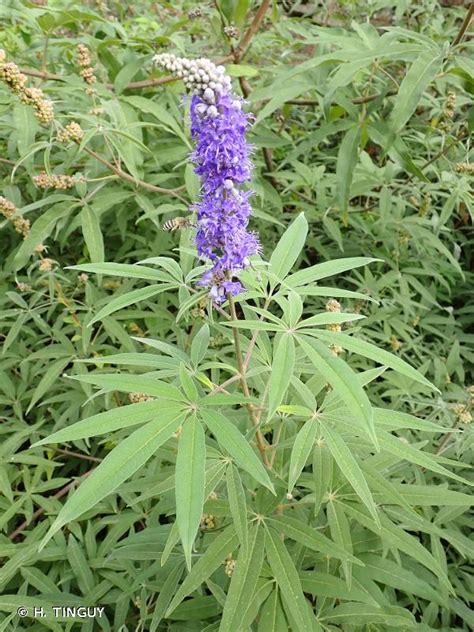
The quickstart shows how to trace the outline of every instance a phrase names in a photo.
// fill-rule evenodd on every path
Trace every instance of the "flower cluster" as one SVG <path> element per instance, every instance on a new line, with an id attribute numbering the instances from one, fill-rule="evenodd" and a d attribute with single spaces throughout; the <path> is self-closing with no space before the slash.
<path id="1" fill-rule="evenodd" d="M 78 143 L 80 143 L 84 135 L 84 132 L 79 123 L 72 121 L 59 131 L 57 137 L 58 142 L 65 143 L 71 141 Z"/>
<path id="2" fill-rule="evenodd" d="M 83 69 L 79 72 L 85 82 L 90 86 L 96 83 L 97 79 L 94 73 L 94 70 L 92 66 L 91 58 L 89 50 L 84 44 L 78 44 L 77 48 L 78 56 L 78 65 Z M 91 87 L 86 89 L 86 94 L 94 94 L 95 90 Z"/>
<path id="3" fill-rule="evenodd" d="M 14 62 L 6 62 L 6 55 L 4 50 L 0 49 L 0 78 L 10 89 L 14 94 L 18 95 L 22 103 L 33 106 L 35 116 L 41 123 L 48 124 L 54 119 L 54 109 L 53 104 L 50 100 L 46 99 L 42 90 L 34 87 L 27 87 L 26 83 L 27 79 Z"/>
<path id="4" fill-rule="evenodd" d="M 0 196 L 0 214 L 4 216 L 8 220 L 12 223 L 15 230 L 18 233 L 25 239 L 28 235 L 30 230 L 30 221 L 26 219 L 20 215 L 17 215 L 18 209 L 13 203 L 2 196 Z"/>
<path id="5" fill-rule="evenodd" d="M 235 25 L 229 25 L 224 27 L 223 31 L 226 36 L 233 39 L 237 39 L 239 36 L 239 31 Z"/>
<path id="6" fill-rule="evenodd" d="M 155 61 L 177 76 L 183 79 L 193 95 L 191 101 L 191 134 L 196 143 L 192 158 L 196 165 L 195 172 L 201 177 L 201 198 L 195 206 L 197 213 L 197 226 L 196 243 L 199 256 L 211 262 L 212 266 L 203 276 L 198 284 L 209 288 L 210 297 L 217 304 L 224 302 L 229 294 L 237 296 L 243 289 L 237 277 L 242 270 L 250 264 L 249 257 L 259 252 L 259 242 L 256 234 L 247 230 L 251 210 L 250 199 L 252 192 L 241 186 L 250 181 L 252 166 L 250 159 L 251 148 L 245 138 L 250 118 L 242 109 L 242 101 L 231 92 L 230 78 L 225 75 L 223 67 L 217 66 L 205 58 L 192 61 L 166 54 L 155 56 Z"/>
<path id="7" fill-rule="evenodd" d="M 342 309 L 341 304 L 335 299 L 329 299 L 325 306 L 326 311 L 333 313 L 341 313 Z M 326 325 L 327 329 L 335 333 L 339 333 L 342 329 L 341 324 L 336 323 Z M 343 352 L 343 348 L 335 344 L 330 345 L 330 349 L 335 356 L 339 355 Z"/>
<path id="8" fill-rule="evenodd" d="M 470 424 L 472 420 L 472 416 L 467 406 L 461 404 L 457 404 L 453 406 L 453 410 L 459 422 L 465 424 Z"/>
<path id="9" fill-rule="evenodd" d="M 75 184 L 84 179 L 81 177 L 72 176 L 61 174 L 55 174 L 49 175 L 42 171 L 40 174 L 33 176 L 33 180 L 36 186 L 43 189 L 50 188 L 65 190 L 72 188 Z"/>
<path id="10" fill-rule="evenodd" d="M 458 173 L 469 175 L 474 175 L 474 164 L 465 162 L 463 163 L 457 163 L 455 166 L 455 171 Z"/>

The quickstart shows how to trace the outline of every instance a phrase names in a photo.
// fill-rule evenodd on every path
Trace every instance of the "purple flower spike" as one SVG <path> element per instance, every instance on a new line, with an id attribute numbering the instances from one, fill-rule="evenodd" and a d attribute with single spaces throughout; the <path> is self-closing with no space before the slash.
<path id="1" fill-rule="evenodd" d="M 257 235 L 247 230 L 251 209 L 249 200 L 253 192 L 241 186 L 251 181 L 252 164 L 250 159 L 251 147 L 246 141 L 246 133 L 249 123 L 250 116 L 243 111 L 241 99 L 231 93 L 230 78 L 225 75 L 223 67 L 217 66 L 205 58 L 192 61 L 166 54 L 156 56 L 155 61 L 182 78 L 193 93 L 191 101 L 191 135 L 197 144 L 191 158 L 196 165 L 195 172 L 201 177 L 201 194 L 199 202 L 195 206 L 197 213 L 197 226 L 196 243 L 199 256 L 212 262 L 212 266 L 197 284 L 209 288 L 209 293 L 213 301 L 218 304 L 224 302 L 228 294 L 237 295 L 244 289 L 237 278 L 241 271 L 250 264 L 249 257 L 259 252 L 260 247 Z"/>

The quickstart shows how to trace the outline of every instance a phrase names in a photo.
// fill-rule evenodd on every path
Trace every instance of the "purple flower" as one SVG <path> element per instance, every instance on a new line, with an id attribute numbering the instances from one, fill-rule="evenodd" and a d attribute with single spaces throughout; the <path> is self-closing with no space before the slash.
<path id="1" fill-rule="evenodd" d="M 243 290 L 242 285 L 236 278 L 242 269 L 249 265 L 249 257 L 259 252 L 259 242 L 256 234 L 247 230 L 251 209 L 249 199 L 253 192 L 242 188 L 243 184 L 250 181 L 252 165 L 250 158 L 251 148 L 245 137 L 249 122 L 249 115 L 242 111 L 242 101 L 227 92 L 216 96 L 214 104 L 210 95 L 193 95 L 191 103 L 191 134 L 197 143 L 191 159 L 197 164 L 195 171 L 201 178 L 201 199 L 195 206 L 198 220 L 197 225 L 196 243 L 199 256 L 212 261 L 212 266 L 198 284 L 210 288 L 210 295 L 215 303 L 222 303 L 228 294 L 237 295 Z"/>
<path id="2" fill-rule="evenodd" d="M 193 94 L 191 102 L 191 134 L 197 145 L 191 159 L 197 164 L 195 171 L 201 178 L 201 193 L 199 202 L 194 207 L 198 215 L 196 243 L 199 256 L 210 261 L 213 265 L 203 276 L 198 285 L 207 287 L 214 302 L 220 303 L 225 301 L 227 294 L 238 295 L 243 289 L 237 278 L 242 269 L 250 264 L 249 257 L 259 252 L 260 247 L 257 235 L 247 230 L 251 210 L 250 199 L 252 192 L 242 186 L 251 181 L 252 164 L 250 158 L 251 148 L 245 137 L 250 117 L 242 109 L 242 100 L 231 93 L 231 79 L 225 73 L 225 68 L 214 64 L 206 58 L 191 60 L 163 52 L 153 57 L 156 63 L 183 80 L 186 86 Z"/>

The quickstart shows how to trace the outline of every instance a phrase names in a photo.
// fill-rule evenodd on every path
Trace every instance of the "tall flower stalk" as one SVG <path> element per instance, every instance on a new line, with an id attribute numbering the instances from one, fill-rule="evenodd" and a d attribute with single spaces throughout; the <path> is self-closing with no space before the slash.
<path id="1" fill-rule="evenodd" d="M 224 66 L 216 66 L 206 59 L 191 60 L 168 54 L 154 56 L 157 63 L 183 80 L 192 94 L 191 103 L 191 134 L 196 143 L 195 149 L 191 157 L 196 166 L 195 171 L 201 178 L 201 196 L 195 207 L 197 214 L 196 246 L 199 256 L 212 264 L 199 281 L 199 285 L 209 288 L 209 293 L 213 301 L 218 304 L 224 302 L 227 296 L 236 296 L 244 289 L 238 278 L 241 271 L 250 264 L 249 257 L 257 253 L 260 247 L 257 235 L 247 229 L 251 211 L 250 198 L 253 191 L 243 186 L 251 180 L 252 164 L 250 158 L 252 149 L 245 139 L 251 116 L 243 111 L 241 99 L 232 93 L 230 78 L 226 76 Z"/>

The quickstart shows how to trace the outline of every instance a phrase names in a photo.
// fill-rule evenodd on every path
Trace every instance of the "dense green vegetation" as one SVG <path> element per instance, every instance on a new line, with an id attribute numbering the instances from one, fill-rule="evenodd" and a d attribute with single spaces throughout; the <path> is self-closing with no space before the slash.
<path id="1" fill-rule="evenodd" d="M 474 69 L 471 2 L 385 0 L 158 2 L 4 0 L 0 7 L 0 291 L 0 630 L 214 631 L 469 630 L 474 628 L 472 477 L 473 329 L 473 184 Z M 196 257 L 193 226 L 174 231 L 162 230 L 167 221 L 194 215 L 200 184 L 190 160 L 189 104 L 183 85 L 152 64 L 156 52 L 169 52 L 192 59 L 203 56 L 222 63 L 255 119 L 248 140 L 255 146 L 251 228 L 259 233 L 263 251 L 241 275 L 247 291 L 230 304 L 215 307 L 196 282 L 207 264 Z M 83 619 L 54 614 L 52 606 L 102 606 L 104 615 Z"/>

